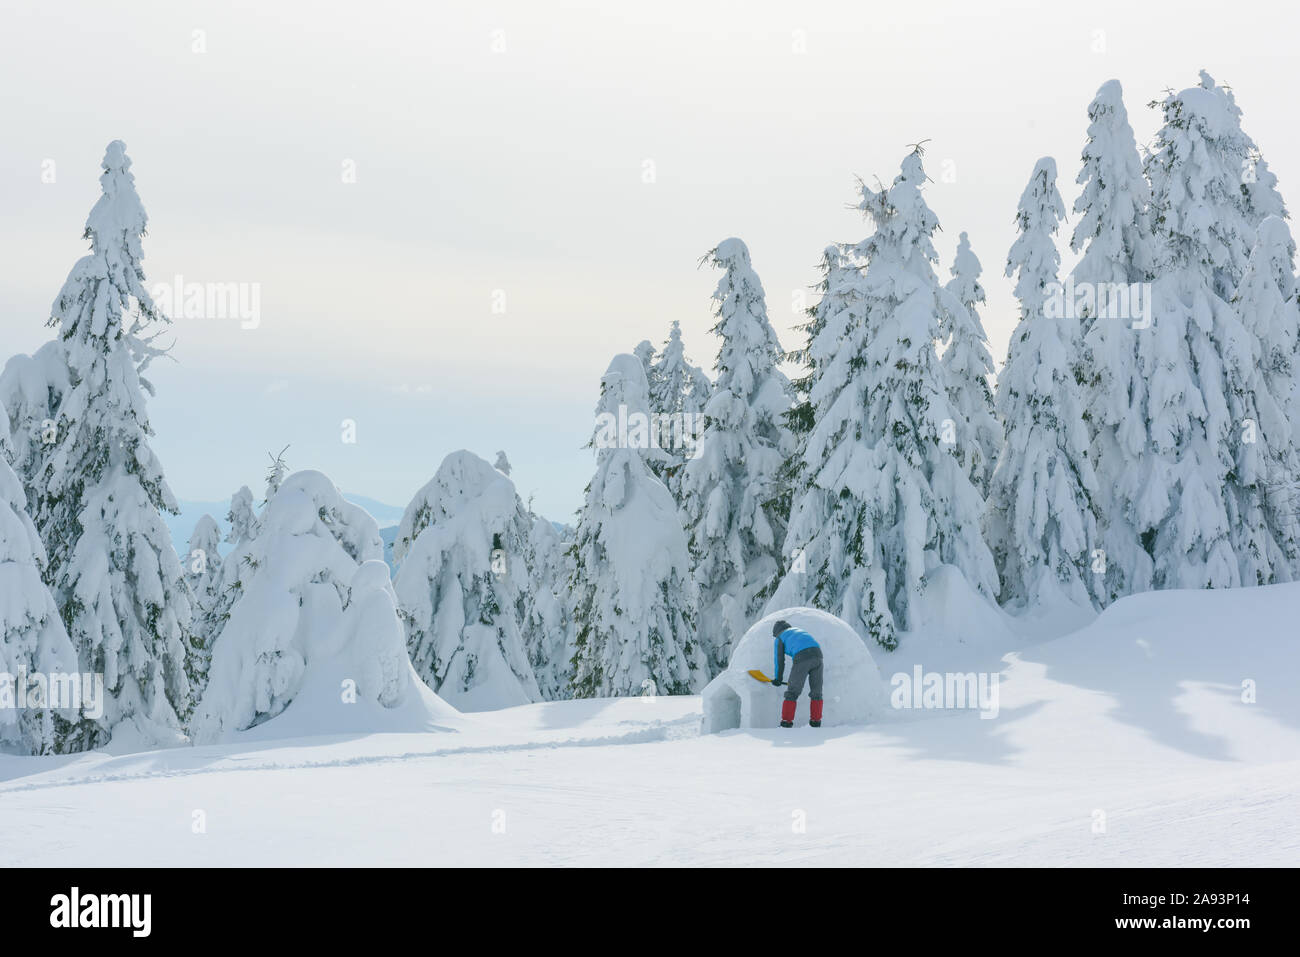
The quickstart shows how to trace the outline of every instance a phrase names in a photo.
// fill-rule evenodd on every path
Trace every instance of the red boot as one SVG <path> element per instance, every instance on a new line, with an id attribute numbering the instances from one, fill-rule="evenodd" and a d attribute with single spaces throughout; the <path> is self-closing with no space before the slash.
<path id="1" fill-rule="evenodd" d="M 812 699 L 810 702 L 810 721 L 809 723 L 811 727 L 820 727 L 823 713 L 823 699 Z"/>
<path id="2" fill-rule="evenodd" d="M 793 726 L 793 720 L 795 716 L 797 702 L 793 700 L 784 700 L 782 706 L 780 726 L 784 728 L 789 728 Z"/>

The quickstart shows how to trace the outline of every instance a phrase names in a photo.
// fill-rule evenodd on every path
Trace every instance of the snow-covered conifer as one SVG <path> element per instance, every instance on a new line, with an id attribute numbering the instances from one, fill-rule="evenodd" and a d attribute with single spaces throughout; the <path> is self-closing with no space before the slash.
<path id="1" fill-rule="evenodd" d="M 8 411 L 7 421 L 0 423 L 0 432 L 8 427 L 12 466 L 24 488 L 29 506 L 33 508 L 39 496 L 34 485 L 45 448 L 57 439 L 56 415 L 63 396 L 70 388 L 68 363 L 62 342 L 56 339 L 45 343 L 31 355 L 15 355 L 6 364 L 0 375 L 0 401 Z"/>
<path id="2" fill-rule="evenodd" d="M 210 599 L 214 596 L 221 577 L 221 558 L 219 550 L 221 539 L 220 529 L 211 515 L 203 514 L 197 522 L 190 538 L 186 557 L 192 592 L 196 600 L 198 612 L 210 606 Z"/>
<path id="3" fill-rule="evenodd" d="M 1072 208 L 1079 217 L 1071 234 L 1070 248 L 1081 255 L 1071 274 L 1076 283 L 1090 283 L 1099 286 L 1144 281 L 1151 277 L 1153 251 L 1147 217 L 1151 189 L 1144 176 L 1133 131 L 1123 102 L 1121 84 L 1115 79 L 1102 84 L 1087 111 L 1090 122 L 1076 182 L 1082 189 Z M 1085 336 L 1097 317 L 1098 305 L 1085 302 L 1080 312 Z"/>
<path id="4" fill-rule="evenodd" d="M 956 453 L 981 494 L 987 493 L 989 479 L 1002 443 L 1002 429 L 995 414 L 993 392 L 990 382 L 994 367 L 978 308 L 987 298 L 978 280 L 982 270 L 981 264 L 971 249 L 967 234 L 962 231 L 946 289 L 964 308 L 945 316 L 941 329 L 947 341 L 941 360 L 950 402 L 957 417 Z"/>
<path id="5" fill-rule="evenodd" d="M 190 727 L 196 741 L 211 741 L 261 723 L 280 714 L 315 676 L 332 685 L 331 696 L 348 691 L 386 707 L 396 707 L 416 679 L 411 669 L 377 525 L 367 511 L 346 501 L 327 477 L 316 471 L 302 471 L 284 478 L 260 516 L 258 534 L 235 549 L 223 562 L 237 596 L 224 627 L 213 642 L 208 682 Z"/>
<path id="6" fill-rule="evenodd" d="M 841 275 L 852 286 L 836 294 L 841 306 L 831 310 L 808 350 L 818 371 L 811 392 L 813 429 L 807 434 L 785 549 L 788 565 L 768 608 L 808 604 L 827 610 L 851 623 L 866 639 L 893 649 L 898 628 L 908 629 L 931 567 L 941 563 L 956 566 L 970 584 L 992 600 L 998 590 L 993 560 L 980 531 L 984 500 L 953 453 L 955 412 L 951 409 L 935 344 L 943 317 L 963 308 L 935 277 L 932 235 L 939 223 L 921 195 L 925 177 L 919 148 L 907 156 L 892 186 L 876 191 L 863 184 L 861 207 L 876 225 L 874 234 L 854 248 L 854 255 L 866 264 L 862 276 Z"/>
<path id="7" fill-rule="evenodd" d="M 7 442 L 0 436 L 0 749 L 30 754 L 47 754 L 64 749 L 63 735 L 77 716 L 75 708 L 56 708 L 52 695 L 51 677 L 78 673 L 78 661 L 52 596 L 41 576 L 46 554 L 26 510 L 25 491 L 8 462 Z"/>
<path id="8" fill-rule="evenodd" d="M 208 602 L 201 612 L 195 612 L 196 630 L 200 635 L 191 640 L 191 649 L 200 646 L 208 650 L 202 655 L 202 664 L 210 662 L 212 644 L 228 622 L 231 610 L 240 596 L 241 572 L 238 561 L 248 561 L 248 551 L 242 547 L 256 537 L 258 520 L 252 491 L 246 486 L 242 486 L 232 496 L 226 518 L 229 525 L 224 541 L 234 547 L 230 555 L 220 562 L 219 577 L 210 583 Z M 198 688 L 193 696 L 195 701 L 200 699 L 203 688 Z M 192 670 L 195 654 L 191 651 Z"/>
<path id="9" fill-rule="evenodd" d="M 1221 100 L 1231 123 L 1235 125 L 1236 148 L 1240 159 L 1239 180 L 1245 203 L 1245 215 L 1248 222 L 1257 228 L 1269 215 L 1284 219 L 1289 216 L 1284 201 L 1278 189 L 1277 176 L 1272 173 L 1259 148 L 1241 126 L 1242 112 L 1230 87 L 1218 84 L 1204 69 L 1199 74 L 1199 87 L 1209 91 Z"/>
<path id="10" fill-rule="evenodd" d="M 551 522 L 543 517 L 533 515 L 526 562 L 533 590 L 528 603 L 528 619 L 522 624 L 529 660 L 542 697 L 548 701 L 568 697 L 570 684 L 570 661 L 575 650 L 573 620 L 569 607 L 569 577 L 565 554 L 565 545 L 559 532 Z"/>
<path id="11" fill-rule="evenodd" d="M 290 471 L 284 456 L 288 449 L 287 446 L 276 454 L 268 453 L 270 463 L 267 470 L 266 487 L 264 502 L 269 502 L 278 490 L 285 476 Z"/>
<path id="12" fill-rule="evenodd" d="M 649 402 L 643 364 L 636 356 L 616 355 L 603 378 L 592 445 L 597 451 L 597 472 L 587 487 L 575 534 L 572 585 L 576 634 L 571 686 L 574 697 L 625 696 L 653 693 L 686 694 L 698 691 L 708 678 L 707 660 L 695 632 L 695 594 L 691 579 L 686 538 L 670 493 L 648 468 L 647 458 L 662 454 L 650 441 Z M 627 436 L 619 435 L 619 406 L 627 410 Z"/>
<path id="13" fill-rule="evenodd" d="M 661 448 L 668 454 L 664 459 L 652 459 L 648 464 L 673 495 L 675 501 L 681 502 L 682 469 L 685 463 L 695 451 L 699 435 L 697 429 L 703 410 L 709 399 L 711 384 L 706 374 L 686 358 L 679 321 L 674 320 L 671 326 L 669 338 L 651 366 L 648 378 L 650 393 L 650 408 L 653 415 L 659 417 L 660 426 L 657 433 Z"/>
<path id="14" fill-rule="evenodd" d="M 247 486 L 242 486 L 232 497 L 230 506 L 226 517 L 229 525 L 229 530 L 225 539 L 226 543 L 239 546 L 256 535 L 257 515 L 253 500 L 253 494 Z"/>
<path id="15" fill-rule="evenodd" d="M 531 623 L 533 588 L 528 566 L 532 522 L 508 477 L 471 452 L 461 450 L 447 455 L 434 477 L 416 495 L 402 518 L 398 538 L 403 544 L 403 556 L 394 583 L 412 662 L 418 675 L 443 698 L 465 711 L 489 710 L 536 701 L 542 698 L 528 656 L 523 628 Z"/>
<path id="16" fill-rule="evenodd" d="M 1155 247 L 1149 225 L 1150 186 L 1146 179 L 1117 79 L 1103 83 L 1088 108 L 1089 125 L 1077 182 L 1083 188 L 1072 209 L 1079 215 L 1071 237 L 1070 248 L 1081 255 L 1070 276 L 1075 288 L 1089 291 L 1072 311 L 1082 335 L 1075 374 L 1082 386 L 1083 413 L 1090 432 L 1090 453 L 1098 479 L 1094 504 L 1099 517 L 1100 553 L 1094 567 L 1104 570 L 1095 596 L 1103 602 L 1150 586 L 1153 565 L 1143 545 L 1134 503 L 1125 491 L 1133 477 L 1152 468 L 1146 417 L 1149 366 L 1143 358 L 1151 336 L 1134 317 L 1131 300 L 1133 289 L 1145 294 L 1147 304 L 1155 262 Z"/>
<path id="17" fill-rule="evenodd" d="M 654 345 L 650 340 L 647 339 L 642 341 L 634 348 L 633 353 L 642 363 L 648 379 L 649 380 L 656 352 Z"/>
<path id="18" fill-rule="evenodd" d="M 151 747 L 179 740 L 179 718 L 191 705 L 184 661 L 191 611 L 183 570 L 160 512 L 179 510 L 148 442 L 151 435 L 137 360 L 153 353 L 148 343 L 153 324 L 163 321 L 144 286 L 141 240 L 147 223 L 122 142 L 109 143 L 103 162 L 102 195 L 89 214 L 85 232 L 92 251 L 75 264 L 54 304 L 50 323 L 56 326 L 67 361 L 69 385 L 58 406 L 56 441 L 43 446 L 33 485 L 38 494 L 32 511 L 50 562 L 46 574 L 84 671 L 103 674 L 108 698 L 101 718 L 85 718 L 74 735 L 74 747 L 98 747 L 113 740 Z"/>
<path id="19" fill-rule="evenodd" d="M 200 698 L 206 685 L 211 655 L 211 645 L 217 633 L 215 622 L 224 622 L 224 610 L 220 607 L 223 587 L 222 560 L 219 549 L 221 540 L 220 530 L 215 520 L 205 513 L 197 522 L 188 543 L 188 549 L 184 562 L 190 587 L 193 619 L 187 652 L 187 670 L 194 702 Z"/>
<path id="20" fill-rule="evenodd" d="M 1293 269 L 1295 245 L 1287 226 L 1278 216 L 1269 216 L 1258 226 L 1256 243 L 1234 300 L 1245 333 L 1225 342 L 1225 369 L 1228 381 L 1227 398 L 1232 421 L 1241 424 L 1241 432 L 1230 446 L 1235 452 L 1230 489 L 1234 538 L 1243 584 L 1264 584 L 1300 578 L 1300 502 L 1293 500 L 1300 477 L 1300 454 L 1293 425 L 1300 409 L 1297 399 L 1297 345 L 1300 340 L 1300 308 L 1297 304 L 1297 285 Z"/>
<path id="21" fill-rule="evenodd" d="M 1018 606 L 1056 604 L 1061 596 L 1081 607 L 1091 606 L 1103 585 L 1091 568 L 1097 535 L 1094 500 L 1096 480 L 1088 452 L 1089 444 L 1075 368 L 1080 338 L 1078 321 L 1049 306 L 1049 288 L 1057 283 L 1060 258 L 1054 238 L 1065 211 L 1056 186 L 1056 161 L 1046 157 L 1038 161 L 1020 201 L 1016 219 L 1019 235 L 1009 254 L 1005 273 L 1016 280 L 1015 293 L 1021 304 L 1021 321 L 1013 334 L 1006 363 L 998 379 L 997 407 L 1006 428 L 1006 439 L 994 472 L 989 500 L 989 535 L 1001 579 L 1003 601 Z"/>
<path id="22" fill-rule="evenodd" d="M 1129 572 L 1126 589 L 1226 587 L 1253 580 L 1260 571 L 1246 527 L 1235 519 L 1254 492 L 1242 485 L 1233 472 L 1249 423 L 1235 420 L 1228 394 L 1237 388 L 1225 358 L 1239 338 L 1249 336 L 1231 302 L 1248 263 L 1259 219 L 1242 181 L 1255 147 L 1240 129 L 1240 114 L 1230 94 L 1203 73 L 1201 85 L 1168 96 L 1161 104 L 1164 122 L 1145 168 L 1152 186 L 1151 223 L 1155 254 L 1150 327 L 1137 329 L 1136 363 L 1148 378 L 1140 406 L 1146 435 L 1128 443 L 1127 468 L 1107 468 L 1103 479 L 1114 484 L 1117 495 L 1108 507 L 1126 518 L 1148 560 Z M 1269 208 L 1277 205 L 1264 190 L 1254 199 Z M 1137 554 L 1130 542 L 1117 545 Z"/>
<path id="23" fill-rule="evenodd" d="M 814 426 L 815 411 L 811 396 L 823 368 L 832 357 L 840 335 L 853 323 L 860 319 L 860 309 L 855 308 L 861 299 L 861 269 L 854 259 L 853 249 L 842 244 L 833 244 L 825 248 L 820 266 L 822 278 L 814 288 L 820 293 L 817 303 L 807 309 L 808 320 L 796 328 L 805 337 L 803 346 L 789 352 L 786 359 L 799 365 L 802 373 L 792 380 L 793 405 L 785 419 L 794 440 L 794 446 L 780 473 L 783 512 L 791 513 L 793 491 L 803 486 L 802 474 L 806 441 Z M 827 323 L 836 323 L 837 335 L 823 335 Z"/>
<path id="24" fill-rule="evenodd" d="M 679 321 L 675 319 L 671 324 L 668 339 L 652 364 L 654 384 L 650 391 L 652 407 L 654 411 L 666 414 L 682 410 L 697 411 L 702 410 L 709 397 L 708 391 L 700 392 L 700 382 L 709 383 L 707 376 L 701 377 L 702 371 L 686 357 Z"/>
<path id="25" fill-rule="evenodd" d="M 726 667 L 732 646 L 756 619 L 781 566 L 779 550 L 784 538 L 786 517 L 779 507 L 779 472 L 794 443 L 784 420 L 792 405 L 790 382 L 777 366 L 785 356 L 767 315 L 764 293 L 744 242 L 731 237 L 710 252 L 710 262 L 725 271 L 714 294 L 717 321 L 713 330 L 722 340 L 716 364 L 717 376 L 705 413 L 705 426 L 697 455 L 685 464 L 682 492 L 692 560 L 699 591 L 699 631 L 715 672 Z"/>
<path id="26" fill-rule="evenodd" d="M 1265 181 L 1258 181 L 1257 146 L 1240 128 L 1241 113 L 1231 93 L 1202 70 L 1200 85 L 1170 95 L 1160 103 L 1164 124 L 1157 135 L 1156 148 L 1148 158 L 1145 169 L 1152 186 L 1151 225 L 1158 245 L 1156 266 L 1164 273 L 1190 267 L 1208 276 L 1212 291 L 1221 299 L 1230 298 L 1245 269 L 1254 244 L 1255 229 L 1266 215 L 1285 215 L 1284 204 L 1274 188 L 1276 180 L 1265 166 Z"/>
<path id="27" fill-rule="evenodd" d="M 802 454 L 802 440 L 813 428 L 813 407 L 809 397 L 818 376 L 819 368 L 812 355 L 812 343 L 817 342 L 830 314 L 843 308 L 856 287 L 852 281 L 853 277 L 860 278 L 860 272 L 848 261 L 852 251 L 839 244 L 826 246 L 819 266 L 822 278 L 813 288 L 820 293 L 818 301 L 806 309 L 807 320 L 795 328 L 803 337 L 803 346 L 790 350 L 786 358 L 800 367 L 800 374 L 790 381 L 794 402 L 786 422 L 798 442 L 788 464 L 792 476 L 798 472 L 797 463 Z"/>

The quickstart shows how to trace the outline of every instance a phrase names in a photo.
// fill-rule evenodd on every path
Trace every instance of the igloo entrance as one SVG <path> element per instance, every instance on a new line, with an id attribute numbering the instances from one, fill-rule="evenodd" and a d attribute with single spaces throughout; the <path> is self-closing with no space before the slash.
<path id="1" fill-rule="evenodd" d="M 704 697 L 705 726 L 702 733 L 714 733 L 741 727 L 742 711 L 742 702 L 740 696 L 727 684 L 712 683 L 706 691 Z"/>

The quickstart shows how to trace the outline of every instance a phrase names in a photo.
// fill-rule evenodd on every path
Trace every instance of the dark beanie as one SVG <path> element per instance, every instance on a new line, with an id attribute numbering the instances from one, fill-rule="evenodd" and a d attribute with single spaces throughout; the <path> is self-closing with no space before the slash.
<path id="1" fill-rule="evenodd" d="M 792 626 L 787 622 L 783 620 L 777 620 L 773 626 L 773 636 L 778 637 L 786 630 L 790 629 Z"/>

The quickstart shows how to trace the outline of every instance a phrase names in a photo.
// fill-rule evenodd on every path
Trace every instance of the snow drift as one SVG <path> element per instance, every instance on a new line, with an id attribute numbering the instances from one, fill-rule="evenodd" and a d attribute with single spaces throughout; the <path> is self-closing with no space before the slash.
<path id="1" fill-rule="evenodd" d="M 753 678 L 747 672 L 753 668 L 772 676 L 773 660 L 772 626 L 779 618 L 812 634 L 822 648 L 824 657 L 824 689 L 825 709 L 823 726 L 863 724 L 882 714 L 888 706 L 887 691 L 867 646 L 850 625 L 833 615 L 812 608 L 798 607 L 771 613 L 752 626 L 739 642 L 726 669 L 704 688 L 702 733 L 713 733 L 734 728 L 776 728 L 779 720 L 783 690 Z M 806 726 L 808 718 L 807 691 L 805 687 L 795 721 L 797 726 Z"/>

